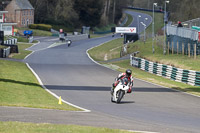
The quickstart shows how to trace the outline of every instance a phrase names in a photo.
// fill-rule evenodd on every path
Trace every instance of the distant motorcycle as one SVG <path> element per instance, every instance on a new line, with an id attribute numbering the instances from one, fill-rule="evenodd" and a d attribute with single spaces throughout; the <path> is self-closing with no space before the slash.
<path id="1" fill-rule="evenodd" d="M 68 37 L 67 39 L 67 34 L 65 33 L 60 33 L 59 36 L 60 41 L 65 42 L 67 42 L 68 48 L 72 43 L 72 42 Z"/>
<path id="2" fill-rule="evenodd" d="M 71 46 L 72 41 L 68 39 L 66 40 L 69 48 L 70 44 Z"/>
<path id="3" fill-rule="evenodd" d="M 111 88 L 111 102 L 113 102 L 120 103 L 122 99 L 127 92 L 129 88 L 128 81 L 128 79 L 126 78 L 122 78 L 124 79 L 120 79 L 118 84 L 114 89 L 113 91 Z"/>

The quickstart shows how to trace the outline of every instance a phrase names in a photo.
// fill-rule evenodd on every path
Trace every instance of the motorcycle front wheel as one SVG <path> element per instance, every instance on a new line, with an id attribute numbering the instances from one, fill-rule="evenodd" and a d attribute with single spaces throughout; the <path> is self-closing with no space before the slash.
<path id="1" fill-rule="evenodd" d="M 124 91 L 120 90 L 117 92 L 117 99 L 116 103 L 120 103 L 122 98 L 123 98 L 123 97 L 125 93 Z"/>

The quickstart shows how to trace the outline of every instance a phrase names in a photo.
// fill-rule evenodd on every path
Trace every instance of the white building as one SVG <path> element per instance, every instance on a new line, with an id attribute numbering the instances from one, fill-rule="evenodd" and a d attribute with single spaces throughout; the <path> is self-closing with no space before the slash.
<path id="1" fill-rule="evenodd" d="M 15 23 L 6 23 L 6 21 L 5 14 L 9 12 L 7 11 L 0 11 L 0 31 L 4 31 L 4 35 L 14 35 L 14 25 L 18 25 Z"/>

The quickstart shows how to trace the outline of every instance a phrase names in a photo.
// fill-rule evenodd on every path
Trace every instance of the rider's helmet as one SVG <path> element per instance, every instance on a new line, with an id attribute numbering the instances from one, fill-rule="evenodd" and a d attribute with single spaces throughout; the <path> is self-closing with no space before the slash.
<path id="1" fill-rule="evenodd" d="M 127 69 L 126 71 L 126 75 L 129 76 L 131 76 L 132 72 L 130 69 Z"/>

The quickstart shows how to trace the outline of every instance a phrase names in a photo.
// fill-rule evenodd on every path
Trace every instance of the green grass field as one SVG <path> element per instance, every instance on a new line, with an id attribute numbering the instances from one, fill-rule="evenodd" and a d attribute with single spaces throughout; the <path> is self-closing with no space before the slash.
<path id="1" fill-rule="evenodd" d="M 99 48 L 95 48 L 89 51 L 89 53 L 94 60 L 99 61 L 105 61 L 105 57 L 107 56 L 107 60 L 115 58 L 119 58 L 120 57 L 120 53 L 121 47 L 122 46 L 120 42 L 124 41 L 122 39 L 122 38 L 118 39 L 117 39 L 104 44 L 100 46 L 97 47 Z"/>
<path id="2" fill-rule="evenodd" d="M 1 65 L 0 74 L 0 106 L 18 106 L 25 107 L 44 108 L 49 109 L 72 110 L 79 110 L 65 104 L 59 105 L 57 100 L 43 89 L 39 84 L 37 80 L 32 73 L 27 67 L 24 63 L 8 61 L 4 60 L 0 60 L 0 67 Z M 26 123 L 18 122 L 0 122 L 0 133 L 21 133 L 25 132 L 34 133 L 39 132 L 46 133 L 57 132 L 62 133 L 66 132 L 83 133 L 102 133 L 100 132 L 109 133 L 126 133 L 127 131 L 114 130 L 105 128 L 85 127 L 86 126 L 65 125 L 41 124 Z M 130 43 L 128 47 L 128 54 L 137 51 L 141 51 L 137 56 L 144 58 L 154 61 L 169 65 L 173 65 L 177 67 L 187 69 L 196 70 L 200 71 L 199 64 L 199 58 L 195 60 L 186 56 L 178 55 L 162 55 L 162 43 L 157 42 L 155 46 L 155 54 L 152 54 L 152 40 L 150 39 L 144 44 L 143 42 L 139 41 L 135 43 Z M 161 77 L 151 74 L 129 65 L 130 60 L 124 60 L 124 61 L 105 63 L 104 64 L 117 70 L 123 72 L 128 68 L 132 69 L 134 77 L 148 81 L 154 83 L 186 92 L 200 96 L 200 91 L 199 87 L 192 86 L 182 83 L 177 82 Z M 121 38 L 104 44 L 98 47 L 94 48 L 89 51 L 90 56 L 95 60 L 100 61 L 104 61 L 120 57 L 119 53 L 123 44 L 123 39 Z M 31 45 L 28 44 L 19 44 L 20 54 L 13 55 L 13 57 L 11 58 L 22 59 L 31 52 L 29 51 L 25 51 L 25 49 Z M 156 20 L 155 25 L 155 29 L 159 30 L 162 25 L 161 15 L 160 18 L 160 24 L 156 24 L 159 20 Z M 151 26 L 146 30 L 151 32 Z"/>
<path id="3" fill-rule="evenodd" d="M 134 43 L 129 43 L 128 48 L 128 53 L 132 53 L 136 51 L 140 51 L 140 53 L 136 56 L 147 59 L 151 61 L 157 62 L 168 65 L 171 65 L 179 68 L 200 71 L 200 66 L 199 68 L 200 63 L 200 59 L 198 57 L 196 60 L 191 57 L 190 58 L 185 55 L 175 55 L 177 54 L 171 55 L 163 55 L 163 51 L 162 53 L 163 48 L 161 44 L 159 43 L 155 43 L 155 52 L 156 53 L 152 54 L 152 39 L 148 39 L 146 43 L 142 43 L 144 42 L 138 41 Z M 177 82 L 161 77 L 155 75 L 130 66 L 130 60 L 124 60 L 126 61 L 112 62 L 108 63 L 104 62 L 105 65 L 109 67 L 117 70 L 123 72 L 128 68 L 130 68 L 133 70 L 133 74 L 135 78 L 143 79 L 144 80 L 164 86 L 176 89 L 193 94 L 198 95 L 200 96 L 200 87 L 196 87 L 182 83 Z M 105 59 L 105 55 L 107 55 L 108 60 L 116 58 L 119 58 L 120 54 L 119 55 L 122 45 L 122 41 L 124 40 L 120 38 L 106 43 L 90 50 L 88 52 L 93 59 L 97 61 L 106 61 Z"/>
<path id="4" fill-rule="evenodd" d="M 60 105 L 58 104 L 58 100 L 44 90 L 40 85 L 37 80 L 32 73 L 27 67 L 24 63 L 9 61 L 4 60 L 0 60 L 0 67 L 1 65 L 0 74 L 0 106 L 15 106 L 26 107 L 43 108 L 50 109 L 71 110 L 79 110 L 75 108 L 70 106 L 69 106 L 65 104 Z"/>
<path id="5" fill-rule="evenodd" d="M 42 124 L 27 123 L 17 122 L 0 122 L 0 133 L 131 133 L 128 131 L 124 131 L 115 129 L 101 128 L 85 126 L 71 125 L 60 125 L 44 123 Z M 132 133 L 134 133 L 133 131 Z"/>
<path id="6" fill-rule="evenodd" d="M 68 110 L 75 111 L 80 110 L 66 104 L 59 105 L 58 103 L 58 99 L 57 99 L 51 95 L 42 88 L 33 74 L 24 63 L 4 60 L 0 60 L 0 67 L 1 65 L 0 74 L 0 106 L 14 106 L 27 107 L 42 108 L 51 109 Z M 19 50 L 19 54 L 11 54 L 12 58 L 20 59 L 24 59 L 27 55 L 31 53 L 31 51 L 26 51 L 25 49 L 31 46 L 33 44 L 20 44 L 19 42 L 18 46 Z"/>

